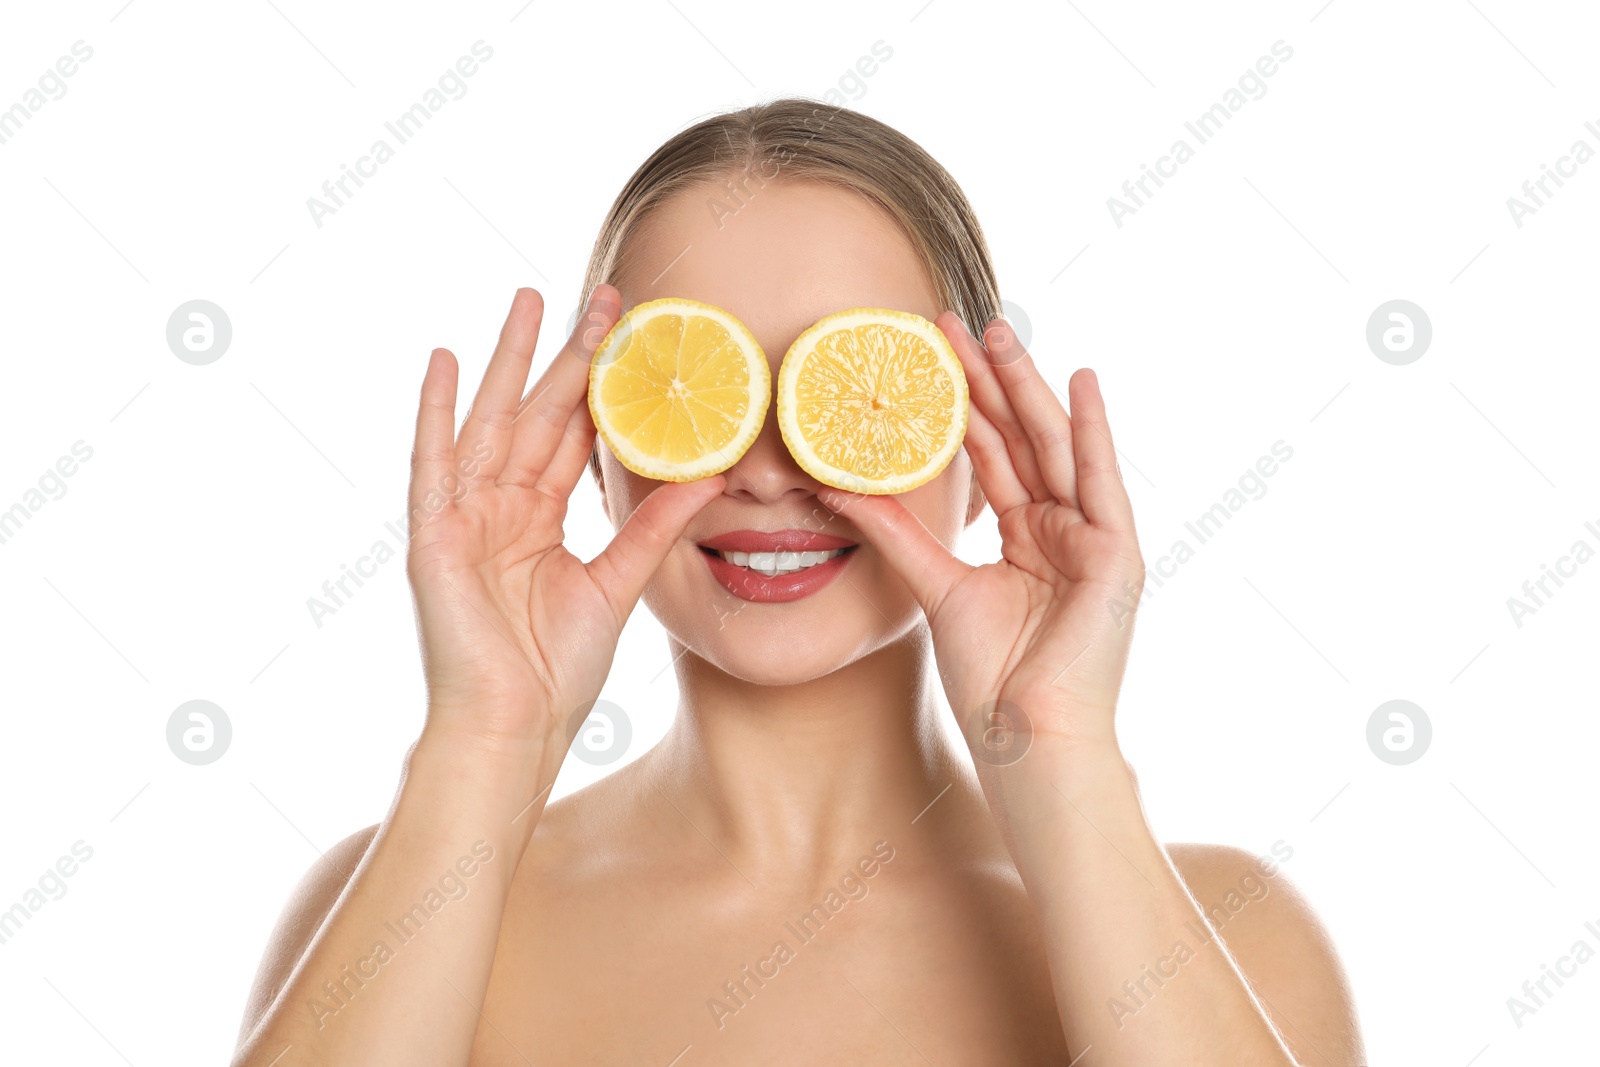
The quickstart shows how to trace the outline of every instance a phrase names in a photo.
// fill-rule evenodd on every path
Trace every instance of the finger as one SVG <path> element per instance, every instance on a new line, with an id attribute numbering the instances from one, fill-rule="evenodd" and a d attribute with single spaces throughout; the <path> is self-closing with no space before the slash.
<path id="1" fill-rule="evenodd" d="M 974 466 L 982 492 L 997 516 L 1032 501 L 1031 495 L 1018 476 L 1001 433 L 976 405 L 969 405 L 965 445 Z"/>
<path id="2" fill-rule="evenodd" d="M 989 356 L 954 312 L 945 311 L 934 321 L 947 336 L 961 361 L 968 383 L 970 398 L 1002 435 L 1018 478 L 1027 489 L 1032 500 L 1042 502 L 1051 498 L 1051 493 L 1040 471 L 1031 445 L 1002 386 L 996 377 Z"/>
<path id="3" fill-rule="evenodd" d="M 553 457 L 538 478 L 533 488 L 564 501 L 568 499 L 589 460 L 597 434 L 587 405 L 578 405 L 572 413 Z"/>
<path id="4" fill-rule="evenodd" d="M 561 350 L 528 392 L 513 421 L 510 457 L 496 479 L 507 484 L 532 485 L 547 480 L 540 476 L 566 438 L 575 409 L 584 407 L 593 355 L 622 312 L 620 293 L 611 285 L 598 285 L 591 295 L 587 307 Z"/>
<path id="5" fill-rule="evenodd" d="M 985 330 L 985 348 L 998 360 L 991 369 L 1003 386 L 1023 429 L 1032 445 L 1043 476 L 1055 499 L 1071 507 L 1077 507 L 1077 486 L 1072 422 L 1050 383 L 1044 379 L 1035 362 L 1026 351 L 1011 324 L 1002 319 L 995 319 Z"/>
<path id="6" fill-rule="evenodd" d="M 870 496 L 826 488 L 817 493 L 819 500 L 832 511 L 848 518 L 902 579 L 926 614 L 932 616 L 947 593 L 974 568 L 954 556 L 899 499 L 893 496 Z"/>
<path id="7" fill-rule="evenodd" d="M 420 519 L 426 517 L 427 499 L 455 476 L 455 408 L 459 366 L 452 353 L 445 349 L 433 349 L 422 385 L 412 454 L 408 506 L 412 519 L 413 532 Z"/>
<path id="8" fill-rule="evenodd" d="M 494 479 L 505 466 L 513 422 L 536 344 L 544 307 L 542 296 L 536 290 L 524 287 L 517 290 L 494 352 L 485 371 L 462 429 L 457 449 L 458 457 L 464 459 L 469 454 L 479 460 L 479 476 Z"/>
<path id="9" fill-rule="evenodd" d="M 1133 510 L 1117 465 L 1117 459 L 1103 400 L 1094 370 L 1084 368 L 1075 373 L 1068 384 L 1074 420 L 1076 462 L 1084 515 L 1095 525 L 1118 531 L 1133 531 Z"/>
<path id="10" fill-rule="evenodd" d="M 589 572 L 610 602 L 620 628 L 636 604 L 650 578 L 681 537 L 694 515 L 723 491 L 727 480 L 719 474 L 689 482 L 663 484 L 648 494 L 624 523 L 605 550 L 587 564 Z"/>

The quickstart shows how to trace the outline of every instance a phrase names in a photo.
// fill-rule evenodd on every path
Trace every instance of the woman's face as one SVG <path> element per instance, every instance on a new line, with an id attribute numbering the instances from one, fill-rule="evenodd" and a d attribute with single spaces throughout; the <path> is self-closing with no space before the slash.
<path id="1" fill-rule="evenodd" d="M 864 541 L 846 516 L 834 516 L 814 494 L 823 486 L 797 465 L 784 444 L 771 406 L 758 439 L 726 474 L 725 491 L 699 511 L 646 588 L 643 600 L 669 633 L 702 658 L 735 677 L 762 685 L 795 684 L 829 673 L 897 639 L 920 621 L 920 609 L 888 563 Z M 633 242 L 627 269 L 615 280 L 625 307 L 666 296 L 696 299 L 725 309 L 748 326 L 769 358 L 774 382 L 783 356 L 799 333 L 827 314 L 858 305 L 910 311 L 932 320 L 942 309 L 931 281 L 909 242 L 881 210 L 854 192 L 813 181 L 787 181 L 741 189 L 742 207 L 720 183 L 688 189 L 657 207 Z M 834 536 L 859 545 L 826 567 L 838 570 L 823 588 L 786 602 L 744 598 L 727 586 L 748 591 L 766 583 L 730 581 L 731 568 L 715 565 L 699 542 L 731 531 L 797 531 Z M 971 462 L 963 449 L 939 476 L 898 498 L 936 537 L 953 549 L 958 535 L 982 504 L 973 497 Z M 618 528 L 648 494 L 663 483 L 631 472 L 600 442 L 604 502 L 612 523 Z"/>

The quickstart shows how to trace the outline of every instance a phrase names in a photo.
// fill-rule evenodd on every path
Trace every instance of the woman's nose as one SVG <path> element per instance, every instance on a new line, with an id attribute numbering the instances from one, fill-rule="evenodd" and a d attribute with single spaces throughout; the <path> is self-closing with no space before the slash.
<path id="1" fill-rule="evenodd" d="M 758 436 L 741 458 L 724 473 L 727 480 L 725 495 L 746 499 L 754 503 L 773 504 L 790 497 L 812 496 L 821 488 L 820 484 L 800 467 L 788 450 L 783 440 L 776 415 L 775 400 L 769 400 L 768 412 Z"/>

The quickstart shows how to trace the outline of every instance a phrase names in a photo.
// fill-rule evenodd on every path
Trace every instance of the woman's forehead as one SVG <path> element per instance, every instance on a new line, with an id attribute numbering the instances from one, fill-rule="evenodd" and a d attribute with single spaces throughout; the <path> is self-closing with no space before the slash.
<path id="1" fill-rule="evenodd" d="M 628 250 L 626 268 L 616 281 L 626 306 L 665 296 L 692 298 L 724 308 L 745 323 L 775 360 L 801 331 L 828 313 L 859 305 L 912 311 L 932 320 L 939 312 L 937 291 L 915 247 L 886 212 L 863 196 L 841 187 L 810 181 L 761 182 L 751 176 L 738 188 L 718 182 L 686 188 L 656 207 Z"/>

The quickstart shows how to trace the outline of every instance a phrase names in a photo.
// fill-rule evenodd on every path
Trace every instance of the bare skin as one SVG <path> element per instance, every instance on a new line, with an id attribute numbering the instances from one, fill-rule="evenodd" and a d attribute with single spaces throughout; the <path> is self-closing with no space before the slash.
<path id="1" fill-rule="evenodd" d="M 1350 992 L 1326 933 L 1285 876 L 1238 849 L 1155 842 L 1111 724 L 1133 627 L 1108 625 L 1107 597 L 1137 598 L 1144 572 L 1093 373 L 1072 377 L 1070 419 L 1004 323 L 973 339 L 946 310 L 908 242 L 875 207 L 846 190 L 788 181 L 767 186 L 720 226 L 693 189 L 659 207 L 616 287 L 601 286 L 585 320 L 518 410 L 542 307 L 535 293 L 520 291 L 471 415 L 454 435 L 454 358 L 436 352 L 423 390 L 412 504 L 450 475 L 449 464 L 487 452 L 464 494 L 420 523 L 409 560 L 430 687 L 429 718 L 387 819 L 330 849 L 290 902 L 256 977 L 235 1063 L 423 1064 L 728 1063 L 1044 1063 L 1363 1064 Z M 723 476 L 670 486 L 630 473 L 602 446 L 602 499 L 619 537 L 588 565 L 560 549 L 560 518 L 595 435 L 582 397 L 587 354 L 624 307 L 671 294 L 725 307 L 751 328 L 776 367 L 791 340 L 822 315 L 853 305 L 905 309 L 936 320 L 961 354 L 974 397 L 966 447 L 938 478 L 896 498 L 851 498 L 815 483 L 788 455 L 771 415 L 755 445 Z M 681 698 L 664 742 L 602 782 L 545 806 L 578 710 L 604 683 L 623 618 L 641 596 L 668 632 Z M 816 528 L 861 542 L 842 581 L 791 605 L 744 603 L 714 583 L 696 541 L 730 529 Z M 1025 710 L 1034 732 L 1027 756 L 1006 765 L 952 747 L 939 727 L 941 695 L 962 721 L 996 698 Z M 973 570 L 949 552 L 986 505 L 1000 516 L 1005 560 Z M 386 927 L 454 869 L 439 908 L 403 942 Z M 393 957 L 366 964 L 381 939 Z"/>

